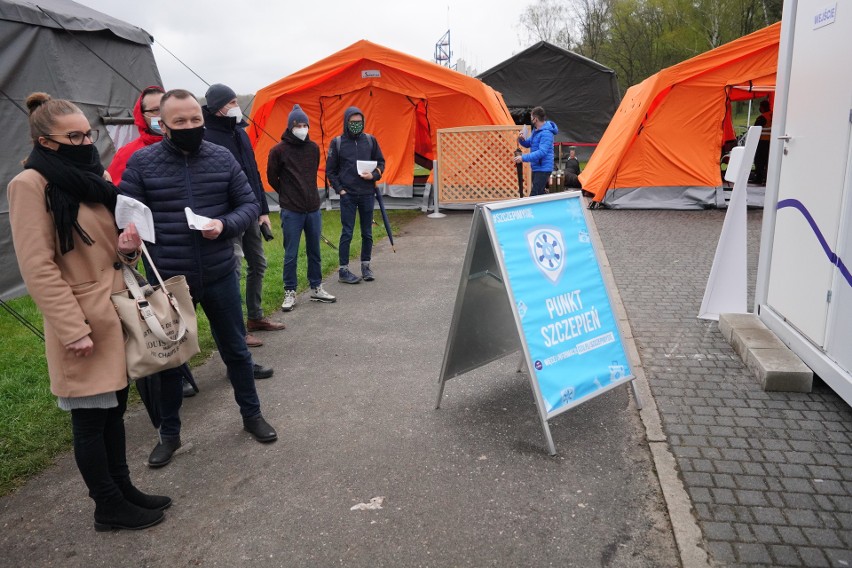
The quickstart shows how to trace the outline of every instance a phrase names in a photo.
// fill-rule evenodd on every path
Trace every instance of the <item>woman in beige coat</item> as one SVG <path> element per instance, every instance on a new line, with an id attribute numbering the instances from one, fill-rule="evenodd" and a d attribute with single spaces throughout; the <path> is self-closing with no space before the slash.
<path id="1" fill-rule="evenodd" d="M 30 295 L 43 314 L 47 361 L 51 387 L 61 409 L 70 411 L 76 462 L 95 505 L 95 530 L 147 528 L 161 521 L 171 498 L 142 493 L 131 484 L 125 451 L 124 413 L 128 394 L 122 327 L 109 296 L 124 288 L 120 263 L 135 263 L 141 241 L 132 224 L 119 237 L 114 218 L 117 191 L 105 175 L 94 142 L 98 137 L 79 108 L 69 101 L 54 99 L 43 93 L 36 93 L 27 98 L 33 149 L 24 164 L 25 169 L 7 185 L 12 234 L 19 266 Z"/>

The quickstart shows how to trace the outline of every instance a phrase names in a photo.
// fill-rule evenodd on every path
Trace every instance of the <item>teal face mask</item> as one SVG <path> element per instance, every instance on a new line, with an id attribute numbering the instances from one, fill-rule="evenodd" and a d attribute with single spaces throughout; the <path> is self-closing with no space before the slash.
<path id="1" fill-rule="evenodd" d="M 348 124 L 348 129 L 350 133 L 357 136 L 359 134 L 363 132 L 364 126 L 363 121 L 349 121 Z"/>
<path id="2" fill-rule="evenodd" d="M 150 129 L 153 133 L 161 135 L 164 133 L 160 127 L 160 122 L 161 120 L 159 116 L 151 117 Z"/>

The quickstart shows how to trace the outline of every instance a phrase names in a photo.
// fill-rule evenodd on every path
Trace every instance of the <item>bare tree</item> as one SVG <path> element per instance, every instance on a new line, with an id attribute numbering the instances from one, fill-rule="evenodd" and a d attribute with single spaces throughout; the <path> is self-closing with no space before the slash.
<path id="1" fill-rule="evenodd" d="M 604 45 L 607 41 L 611 18 L 611 10 L 614 0 L 571 0 L 572 11 L 575 16 L 574 28 L 579 39 L 576 49 L 581 54 L 594 60 L 598 58 Z"/>
<path id="2" fill-rule="evenodd" d="M 538 0 L 535 4 L 528 6 L 519 18 L 526 36 L 521 38 L 529 43 L 544 41 L 567 49 L 571 49 L 572 35 L 567 16 L 568 12 L 566 4 L 559 0 Z"/>

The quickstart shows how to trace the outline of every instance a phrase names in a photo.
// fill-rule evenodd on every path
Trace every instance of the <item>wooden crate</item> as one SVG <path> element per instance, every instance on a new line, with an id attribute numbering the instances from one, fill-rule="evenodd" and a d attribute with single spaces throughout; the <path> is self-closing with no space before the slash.
<path id="1" fill-rule="evenodd" d="M 438 129 L 438 194 L 440 204 L 469 204 L 519 198 L 517 170 L 512 160 L 515 151 L 518 147 L 517 138 L 521 126 L 484 126 Z M 531 179 L 529 164 L 524 163 L 524 194 L 529 196 Z M 528 149 L 521 148 L 526 154 Z"/>

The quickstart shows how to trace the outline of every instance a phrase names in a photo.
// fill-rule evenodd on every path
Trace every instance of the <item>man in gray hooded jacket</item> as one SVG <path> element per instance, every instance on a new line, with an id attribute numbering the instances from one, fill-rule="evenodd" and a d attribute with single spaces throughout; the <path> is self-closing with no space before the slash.
<path id="1" fill-rule="evenodd" d="M 380 179 L 385 167 L 385 161 L 377 140 L 371 135 L 364 132 L 364 114 L 358 107 L 348 107 L 344 114 L 343 134 L 332 141 L 329 148 L 326 165 L 326 173 L 331 184 L 340 196 L 340 207 L 342 231 L 339 243 L 339 282 L 357 285 L 361 280 L 368 281 L 374 280 L 374 275 L 370 267 L 371 254 L 373 241 L 372 234 L 372 220 L 375 201 L 375 183 Z M 361 257 L 361 277 L 352 273 L 348 268 L 350 247 L 354 229 L 356 210 L 359 216 L 362 241 Z M 359 173 L 357 161 L 368 161 L 377 163 L 371 171 Z"/>

